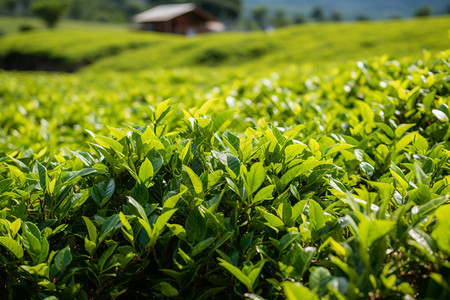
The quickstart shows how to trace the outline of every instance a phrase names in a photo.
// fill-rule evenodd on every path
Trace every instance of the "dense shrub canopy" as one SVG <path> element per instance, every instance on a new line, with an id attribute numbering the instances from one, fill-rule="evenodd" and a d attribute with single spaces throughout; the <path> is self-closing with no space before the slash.
<path id="1" fill-rule="evenodd" d="M 394 60 L 384 56 L 315 74 L 294 67 L 262 79 L 230 71 L 228 79 L 214 87 L 212 74 L 197 74 L 193 71 L 164 72 L 123 78 L 114 80 L 85 78 L 87 86 L 81 77 L 2 73 L 0 92 L 2 97 L 0 163 L 0 298 L 48 298 L 169 298 L 198 299 L 247 297 L 253 299 L 339 299 L 421 297 L 448 298 L 450 210 L 449 119 L 449 51 L 433 55 L 426 53 L 419 59 Z M 162 101 L 140 94 L 149 84 L 163 96 L 173 93 L 173 100 Z M 198 106 L 200 89 L 211 99 Z M 193 85 L 173 85 L 188 81 Z"/>

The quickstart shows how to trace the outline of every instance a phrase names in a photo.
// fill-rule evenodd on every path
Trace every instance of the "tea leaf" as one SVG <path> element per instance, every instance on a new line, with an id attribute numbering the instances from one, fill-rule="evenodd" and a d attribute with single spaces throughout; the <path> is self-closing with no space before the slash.
<path id="1" fill-rule="evenodd" d="M 59 251 L 56 255 L 54 259 L 55 267 L 56 267 L 58 271 L 62 271 L 68 267 L 72 260 L 72 257 L 71 252 L 69 246 L 68 246 L 63 249 Z"/>
<path id="2" fill-rule="evenodd" d="M 16 241 L 11 238 L 7 237 L 0 237 L 0 244 L 1 244 L 5 247 L 19 259 L 22 259 L 24 254 L 23 250 L 20 244 Z"/>

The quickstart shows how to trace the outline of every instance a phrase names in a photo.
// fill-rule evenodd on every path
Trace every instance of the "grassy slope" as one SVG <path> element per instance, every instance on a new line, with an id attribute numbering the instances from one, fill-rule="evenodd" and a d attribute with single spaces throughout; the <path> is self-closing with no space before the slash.
<path id="1" fill-rule="evenodd" d="M 438 18 L 356 23 L 338 23 L 310 24 L 281 29 L 272 34 L 261 32 L 234 32 L 219 34 L 200 35 L 193 38 L 160 34 L 132 32 L 120 29 L 110 30 L 101 30 L 94 26 L 89 30 L 58 29 L 54 31 L 37 31 L 24 34 L 9 35 L 0 39 L 0 59 L 5 57 L 10 53 L 19 53 L 23 55 L 31 55 L 73 63 L 97 61 L 87 70 L 98 71 L 112 70 L 123 71 L 133 71 L 145 69 L 171 68 L 201 66 L 211 67 L 245 65 L 251 67 L 284 65 L 291 63 L 341 62 L 389 53 L 397 56 L 418 55 L 425 48 L 434 52 L 450 48 L 448 34 L 450 17 Z M 125 51 L 126 49 L 143 45 L 147 46 Z"/>

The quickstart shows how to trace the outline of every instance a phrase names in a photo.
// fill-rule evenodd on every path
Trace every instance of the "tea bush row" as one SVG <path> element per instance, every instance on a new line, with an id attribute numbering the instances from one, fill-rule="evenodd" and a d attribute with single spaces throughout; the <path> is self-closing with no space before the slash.
<path id="1" fill-rule="evenodd" d="M 408 20 L 393 20 L 374 22 L 354 22 L 311 24 L 287 27 L 270 34 L 263 32 L 230 32 L 215 34 L 199 35 L 191 38 L 144 32 L 135 32 L 117 29 L 103 30 L 96 25 L 91 28 L 75 29 L 60 29 L 49 31 L 41 30 L 19 34 L 10 34 L 0 38 L 0 68 L 74 71 L 89 64 L 94 63 L 85 69 L 95 72 L 154 70 L 189 67 L 205 67 L 246 66 L 259 69 L 268 65 L 273 66 L 311 63 L 315 65 L 361 59 L 385 53 L 394 53 L 398 56 L 419 55 L 424 48 L 434 52 L 448 48 L 448 15 L 432 18 Z"/>
<path id="2" fill-rule="evenodd" d="M 65 116 L 53 114 L 72 98 L 75 104 L 67 109 L 81 128 L 92 119 L 85 119 L 86 112 L 100 113 L 100 102 L 77 101 L 76 95 L 88 94 L 91 86 L 65 86 L 71 93 L 49 94 L 47 101 L 20 98 L 25 93 L 40 93 L 39 89 L 21 89 L 22 84 L 12 76 L 7 81 L 13 88 L 2 88 L 9 118 L 2 117 L 5 144 L 0 157 L 0 277 L 2 298 L 67 299 L 143 298 L 226 299 L 245 297 L 252 299 L 281 299 L 440 298 L 449 297 L 449 197 L 450 193 L 449 136 L 449 51 L 432 56 L 428 53 L 419 60 L 394 61 L 385 56 L 333 70 L 326 75 L 304 77 L 293 69 L 261 80 L 233 81 L 211 91 L 226 100 L 211 99 L 199 106 L 194 97 L 182 104 L 183 87 L 173 98 L 154 105 L 135 103 L 135 111 L 122 111 L 124 106 L 117 98 L 133 99 L 115 90 L 116 98 L 104 93 L 104 118 L 98 122 L 112 125 L 88 131 L 88 138 L 56 126 L 47 128 L 49 148 L 37 133 L 44 118 L 50 124 Z M 49 78 L 49 86 L 61 80 L 75 83 L 78 77 Z M 88 149 L 66 148 L 88 141 Z M 127 113 L 134 116 L 132 125 L 122 124 L 129 119 Z M 61 137 L 72 137 L 70 144 Z M 23 106 L 14 112 L 14 104 Z"/>

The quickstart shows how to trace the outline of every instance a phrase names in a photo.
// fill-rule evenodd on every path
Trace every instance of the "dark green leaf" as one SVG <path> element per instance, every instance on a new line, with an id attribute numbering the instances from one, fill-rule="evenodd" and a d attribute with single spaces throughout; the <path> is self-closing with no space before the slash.
<path id="1" fill-rule="evenodd" d="M 327 290 L 327 285 L 333 278 L 328 270 L 322 267 L 319 267 L 314 269 L 314 270 L 311 274 L 309 280 L 309 285 L 312 290 L 316 291 L 317 294 L 321 297 L 322 297 L 326 294 Z"/>
<path id="2" fill-rule="evenodd" d="M 37 171 L 39 176 L 39 180 L 41 188 L 44 191 L 46 191 L 47 175 L 47 169 L 41 164 L 37 161 L 36 160 Z"/>
<path id="3" fill-rule="evenodd" d="M 84 170 L 70 172 L 64 175 L 62 179 L 62 181 L 63 183 L 70 182 L 75 179 L 79 177 L 89 176 L 90 175 L 99 173 L 96 169 L 90 168 L 85 168 L 87 169 L 82 169 Z"/>
<path id="4" fill-rule="evenodd" d="M 55 257 L 54 260 L 55 265 L 58 271 L 62 271 L 71 263 L 72 259 L 72 255 L 69 246 L 66 247 L 58 252 Z"/>
<path id="5" fill-rule="evenodd" d="M 186 220 L 185 227 L 187 234 L 187 236 L 188 240 L 193 241 L 191 242 L 197 243 L 205 239 L 207 228 L 205 219 L 199 210 L 199 209 L 196 208 L 189 214 Z"/>

